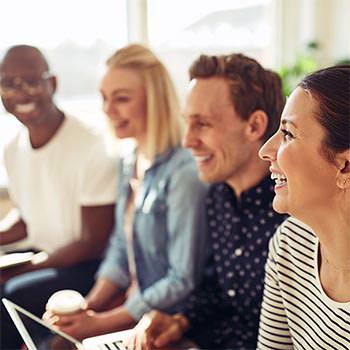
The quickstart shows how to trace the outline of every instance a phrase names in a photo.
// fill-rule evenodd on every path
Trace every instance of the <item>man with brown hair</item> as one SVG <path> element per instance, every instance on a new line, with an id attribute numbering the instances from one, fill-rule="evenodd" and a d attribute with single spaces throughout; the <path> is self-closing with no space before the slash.
<path id="1" fill-rule="evenodd" d="M 240 54 L 219 56 L 200 56 L 190 67 L 190 87 L 184 112 L 186 127 L 184 145 L 192 150 L 201 180 L 212 183 L 206 202 L 207 208 L 207 221 L 210 238 L 211 258 L 201 286 L 191 296 L 182 312 L 174 315 L 168 315 L 154 310 L 136 328 L 136 335 L 130 342 L 131 347 L 140 342 L 149 350 L 152 346 L 160 347 L 181 339 L 184 335 L 200 346 L 208 348 L 255 349 L 259 320 L 259 312 L 262 296 L 265 263 L 269 239 L 284 218 L 273 211 L 271 205 L 274 194 L 274 185 L 269 176 L 268 166 L 258 158 L 258 151 L 262 144 L 275 132 L 279 124 L 279 119 L 284 103 L 281 81 L 277 74 L 264 68 L 255 60 Z"/>

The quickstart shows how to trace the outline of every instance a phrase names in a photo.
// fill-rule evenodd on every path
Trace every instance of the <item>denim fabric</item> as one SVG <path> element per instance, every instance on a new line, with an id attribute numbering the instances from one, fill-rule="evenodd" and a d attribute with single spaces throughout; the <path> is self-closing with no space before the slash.
<path id="1" fill-rule="evenodd" d="M 135 258 L 136 272 L 139 289 L 127 299 L 125 305 L 131 315 L 137 320 L 145 313 L 154 308 L 168 312 L 175 312 L 183 301 L 195 287 L 201 277 L 205 260 L 208 254 L 207 249 L 207 237 L 205 219 L 205 198 L 207 191 L 207 186 L 199 181 L 195 164 L 191 154 L 185 149 L 179 147 L 170 150 L 157 157 L 153 165 L 146 171 L 141 189 L 137 196 L 133 224 L 133 246 Z M 135 153 L 121 159 L 119 166 L 118 202 L 116 210 L 116 227 L 105 258 L 97 274 L 99 278 L 107 278 L 113 281 L 122 288 L 127 288 L 130 283 L 130 278 L 128 266 L 126 239 L 123 231 L 124 227 L 124 216 L 130 190 L 130 180 L 134 174 L 135 164 Z"/>

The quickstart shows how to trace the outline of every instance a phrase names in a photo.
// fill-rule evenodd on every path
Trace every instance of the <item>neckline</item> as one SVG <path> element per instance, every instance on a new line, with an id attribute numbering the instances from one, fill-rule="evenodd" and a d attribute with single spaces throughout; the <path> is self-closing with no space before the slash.
<path id="1" fill-rule="evenodd" d="M 26 127 L 24 130 L 26 139 L 25 143 L 26 141 L 29 147 L 32 154 L 39 154 L 46 151 L 46 150 L 51 148 L 56 142 L 56 140 L 63 131 L 68 122 L 68 118 L 64 113 L 64 119 L 56 130 L 52 137 L 42 146 L 38 148 L 33 148 L 32 144 L 31 144 L 29 131 Z"/>
<path id="2" fill-rule="evenodd" d="M 318 288 L 321 292 L 322 297 L 325 302 L 331 306 L 339 308 L 346 308 L 350 307 L 350 301 L 346 302 L 338 302 L 329 297 L 324 290 L 320 280 L 320 265 L 319 267 L 320 259 L 320 242 L 317 236 L 316 237 L 316 241 L 314 255 L 314 265 L 315 267 L 314 272 L 316 279 L 316 283 Z"/>

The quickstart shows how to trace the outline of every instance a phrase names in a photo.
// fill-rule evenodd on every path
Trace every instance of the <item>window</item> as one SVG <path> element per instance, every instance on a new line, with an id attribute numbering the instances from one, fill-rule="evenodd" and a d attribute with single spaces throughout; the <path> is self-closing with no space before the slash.
<path id="1" fill-rule="evenodd" d="M 75 0 L 71 1 L 51 0 L 12 0 L 2 3 L 2 18 L 0 22 L 0 32 L 2 33 L 0 45 L 0 56 L 2 57 L 7 48 L 16 44 L 27 44 L 39 47 L 47 57 L 52 71 L 58 78 L 58 90 L 56 96 L 57 103 L 63 110 L 99 127 L 104 127 L 104 119 L 102 115 L 98 90 L 99 79 L 105 61 L 110 54 L 119 47 L 125 45 L 127 41 L 127 27 L 126 0 Z M 19 124 L 13 116 L 7 115 L 1 104 L 0 111 L 0 187 L 6 186 L 6 177 L 2 162 L 3 147 L 18 129 Z"/>
<path id="2" fill-rule="evenodd" d="M 241 52 L 253 57 L 267 65 L 271 65 L 273 60 L 271 33 L 271 18 L 269 14 L 270 0 L 206 0 L 196 1 L 180 0 L 174 1 L 148 0 L 148 21 L 149 43 L 164 61 L 173 77 L 181 98 L 183 101 L 188 80 L 188 69 L 192 61 L 202 53 L 209 54 L 226 54 L 234 52 Z"/>

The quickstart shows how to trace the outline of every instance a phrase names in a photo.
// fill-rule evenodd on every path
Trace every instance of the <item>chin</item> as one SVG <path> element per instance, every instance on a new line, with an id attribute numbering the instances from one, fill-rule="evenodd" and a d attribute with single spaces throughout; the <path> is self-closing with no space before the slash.
<path id="1" fill-rule="evenodd" d="M 220 181 L 216 175 L 205 172 L 198 171 L 198 176 L 201 181 L 209 183 L 215 183 Z"/>
<path id="2" fill-rule="evenodd" d="M 277 196 L 275 196 L 273 200 L 273 205 L 272 203 L 273 208 L 277 213 L 284 214 L 286 213 L 289 214 L 288 210 L 288 206 L 286 204 L 285 200 L 282 199 Z"/>
<path id="3" fill-rule="evenodd" d="M 114 130 L 114 133 L 117 138 L 122 139 L 133 137 L 129 132 L 126 132 L 118 130 Z"/>

